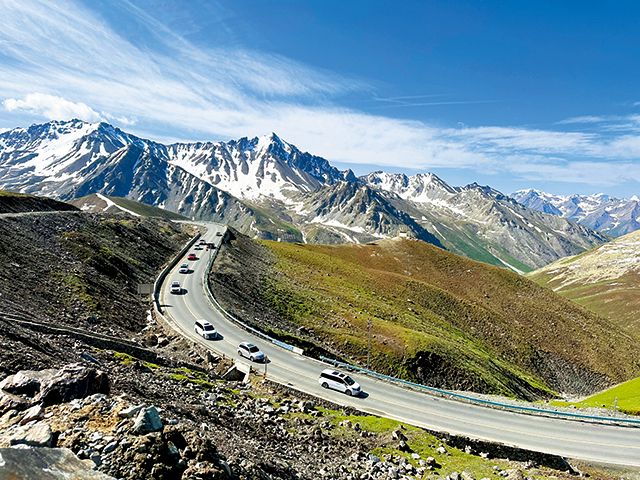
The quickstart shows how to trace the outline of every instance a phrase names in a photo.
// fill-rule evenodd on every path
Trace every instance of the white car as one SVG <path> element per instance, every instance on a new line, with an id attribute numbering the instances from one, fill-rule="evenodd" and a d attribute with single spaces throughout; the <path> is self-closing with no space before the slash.
<path id="1" fill-rule="evenodd" d="M 170 292 L 173 294 L 181 294 L 182 292 L 182 287 L 181 287 L 179 282 L 177 281 L 173 281 L 171 284 Z"/>
<path id="2" fill-rule="evenodd" d="M 347 375 L 343 373 L 330 369 L 326 369 L 321 372 L 319 379 L 320 385 L 324 388 L 330 388 L 345 393 L 350 396 L 356 396 L 360 395 L 361 391 L 360 385 Z"/>
<path id="3" fill-rule="evenodd" d="M 190 269 L 188 264 L 185 263 L 180 266 L 179 273 L 189 273 Z"/>
<path id="4" fill-rule="evenodd" d="M 257 346 L 247 342 L 243 342 L 238 345 L 237 352 L 239 356 L 248 358 L 252 361 L 256 362 L 260 361 L 264 361 L 264 355 Z"/>
<path id="5" fill-rule="evenodd" d="M 194 329 L 197 334 L 202 336 L 205 339 L 215 339 L 218 337 L 218 333 L 214 326 L 204 319 L 200 319 L 195 322 Z"/>

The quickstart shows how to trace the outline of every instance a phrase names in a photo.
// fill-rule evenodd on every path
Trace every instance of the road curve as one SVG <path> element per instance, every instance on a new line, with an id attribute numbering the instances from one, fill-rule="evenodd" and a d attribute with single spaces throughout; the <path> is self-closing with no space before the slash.
<path id="1" fill-rule="evenodd" d="M 281 383 L 340 404 L 352 406 L 366 412 L 384 416 L 429 429 L 457 434 L 565 457 L 621 465 L 640 466 L 640 428 L 517 413 L 463 403 L 404 388 L 362 375 L 351 374 L 363 388 L 364 396 L 350 397 L 340 393 L 322 389 L 317 381 L 320 371 L 327 366 L 318 361 L 298 355 L 254 337 L 228 320 L 214 308 L 205 291 L 205 272 L 212 251 L 191 249 L 199 259 L 190 262 L 185 257 L 167 276 L 162 286 L 159 299 L 164 311 L 178 326 L 184 335 L 220 354 L 227 356 L 266 372 L 269 378 Z M 245 359 L 239 359 L 235 349 L 240 341 L 250 341 L 259 346 L 269 359 L 267 364 L 253 364 Z M 220 332 L 221 338 L 217 340 L 205 340 L 193 332 L 194 321 L 201 318 L 210 321 Z M 202 238 L 219 246 L 222 237 L 215 235 L 225 229 L 221 225 L 201 223 L 208 231 Z M 169 287 L 172 281 L 179 281 L 184 290 L 180 295 L 170 294 Z M 190 274 L 179 274 L 178 269 L 181 263 L 190 264 Z"/>

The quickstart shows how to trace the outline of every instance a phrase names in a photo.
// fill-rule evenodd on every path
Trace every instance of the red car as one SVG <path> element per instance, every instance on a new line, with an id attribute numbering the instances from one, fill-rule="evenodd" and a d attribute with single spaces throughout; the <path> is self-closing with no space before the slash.
<path id="1" fill-rule="evenodd" d="M 190 253 L 187 258 L 189 260 L 197 260 L 196 254 L 194 253 Z"/>

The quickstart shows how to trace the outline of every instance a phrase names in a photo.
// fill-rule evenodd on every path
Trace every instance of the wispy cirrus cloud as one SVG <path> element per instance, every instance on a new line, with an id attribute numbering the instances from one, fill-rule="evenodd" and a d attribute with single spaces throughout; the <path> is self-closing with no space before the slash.
<path id="1" fill-rule="evenodd" d="M 617 181 L 640 181 L 640 172 L 634 161 L 640 158 L 640 138 L 630 130 L 621 135 L 512 127 L 443 128 L 420 122 L 369 114 L 340 106 L 340 98 L 350 92 L 373 92 L 371 84 L 307 66 L 280 56 L 233 47 L 204 48 L 194 45 L 147 12 L 125 0 L 113 0 L 113 4 L 135 20 L 154 42 L 138 46 L 83 3 L 67 0 L 52 3 L 35 0 L 0 0 L 4 16 L 0 17 L 0 94 L 5 113 L 27 112 L 46 119 L 78 117 L 88 121 L 106 120 L 125 127 L 136 126 L 134 133 L 200 140 L 236 138 L 275 132 L 304 149 L 338 162 L 422 170 L 441 168 L 468 169 L 485 173 L 508 173 L 517 178 L 556 180 L 594 185 L 615 185 Z M 613 132 L 616 126 L 640 124 L 639 117 L 583 116 L 562 120 L 559 125 L 602 125 L 602 131 Z M 423 95 L 374 99 L 388 106 L 448 105 L 468 103 L 441 96 Z"/>

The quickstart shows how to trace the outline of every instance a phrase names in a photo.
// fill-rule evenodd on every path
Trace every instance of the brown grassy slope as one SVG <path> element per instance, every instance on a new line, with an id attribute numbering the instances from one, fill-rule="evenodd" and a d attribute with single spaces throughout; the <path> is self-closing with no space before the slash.
<path id="1" fill-rule="evenodd" d="M 532 280 L 608 319 L 638 340 L 640 340 L 640 296 L 638 292 L 640 288 L 640 231 L 636 231 L 580 255 L 559 260 L 526 276 Z"/>
<path id="2" fill-rule="evenodd" d="M 231 298 L 238 313 L 249 321 L 303 337 L 331 350 L 337 355 L 365 364 L 367 355 L 366 324 L 369 317 L 373 320 L 372 364 L 377 370 L 437 386 L 506 394 L 529 398 L 544 394 L 546 389 L 575 393 L 591 392 L 640 373 L 633 360 L 640 351 L 640 346 L 604 319 L 507 270 L 466 259 L 419 241 L 393 239 L 366 245 L 310 245 L 264 242 L 262 247 L 238 236 L 222 251 L 214 289 Z"/>
<path id="3" fill-rule="evenodd" d="M 89 214 L 78 212 L 58 212 L 0 218 L 0 312 L 17 314 L 55 325 L 67 325 L 101 333 L 121 335 L 129 339 L 132 332 L 137 332 L 146 325 L 148 302 L 137 294 L 137 283 L 152 283 L 163 264 L 171 258 L 190 237 L 181 225 L 163 220 L 117 215 Z"/>

